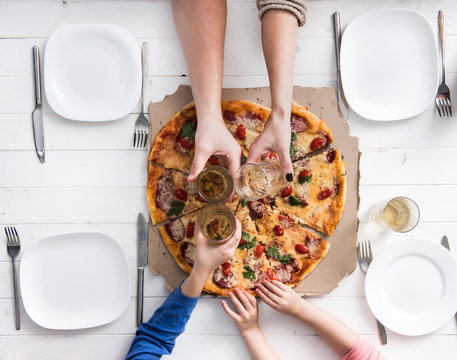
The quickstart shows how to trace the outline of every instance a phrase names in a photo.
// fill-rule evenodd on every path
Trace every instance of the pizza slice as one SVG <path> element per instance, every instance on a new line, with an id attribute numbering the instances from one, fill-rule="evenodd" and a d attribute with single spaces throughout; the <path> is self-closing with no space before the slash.
<path id="1" fill-rule="evenodd" d="M 147 199 L 149 211 L 154 224 L 162 222 L 174 217 L 185 215 L 195 211 L 207 204 L 197 193 L 195 183 L 193 182 L 188 182 L 185 175 L 178 171 L 170 170 L 150 164 L 149 166 L 147 188 Z"/>
<path id="2" fill-rule="evenodd" d="M 291 117 L 290 121 L 292 136 L 291 134 L 290 155 L 292 161 L 297 160 L 308 154 L 326 146 L 333 141 L 330 128 L 324 121 L 313 114 L 305 107 L 300 105 L 293 101 L 291 111 Z"/>
<path id="3" fill-rule="evenodd" d="M 294 178 L 293 182 L 281 191 L 276 197 L 274 204 L 278 209 L 305 224 L 325 234 L 330 235 L 334 232 L 344 209 L 344 204 L 346 196 L 346 167 L 338 150 L 330 149 L 318 155 L 305 158 L 293 163 L 294 171 Z"/>

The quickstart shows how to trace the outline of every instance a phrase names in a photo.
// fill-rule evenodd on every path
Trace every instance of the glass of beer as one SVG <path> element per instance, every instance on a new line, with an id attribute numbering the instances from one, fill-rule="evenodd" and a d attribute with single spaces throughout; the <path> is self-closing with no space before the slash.
<path id="1" fill-rule="evenodd" d="M 251 201 L 257 200 L 275 194 L 287 185 L 285 174 L 281 167 L 279 160 L 263 160 L 258 162 L 245 164 L 240 167 L 235 175 L 234 182 L 236 191 L 241 198 Z"/>
<path id="2" fill-rule="evenodd" d="M 222 244 L 228 241 L 234 233 L 235 227 L 235 217 L 232 211 L 227 206 L 220 204 L 205 206 L 199 213 L 198 222 L 199 229 L 205 238 L 216 244 Z"/>
<path id="3" fill-rule="evenodd" d="M 198 193 L 203 199 L 209 203 L 219 203 L 223 202 L 229 198 L 233 191 L 234 184 L 233 183 L 233 178 L 228 170 L 221 166 L 208 166 L 198 175 L 196 183 Z"/>
<path id="4" fill-rule="evenodd" d="M 393 231 L 403 233 L 410 231 L 415 228 L 419 221 L 420 217 L 420 213 L 419 208 L 414 201 L 406 197 L 396 197 L 392 199 L 382 201 L 376 204 L 370 209 L 369 218 L 374 225 L 381 230 L 386 231 Z"/>

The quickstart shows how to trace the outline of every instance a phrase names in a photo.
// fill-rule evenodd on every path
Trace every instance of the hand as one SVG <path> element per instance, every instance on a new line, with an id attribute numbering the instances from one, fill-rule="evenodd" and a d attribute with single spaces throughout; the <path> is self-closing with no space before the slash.
<path id="1" fill-rule="evenodd" d="M 272 112 L 268 121 L 263 131 L 250 147 L 249 151 L 249 155 L 246 162 L 249 163 L 255 162 L 272 152 L 276 152 L 279 156 L 282 168 L 286 174 L 293 174 L 293 169 L 290 157 L 290 143 L 291 137 L 290 120 L 284 116 L 278 116 Z"/>
<path id="2" fill-rule="evenodd" d="M 240 333 L 246 332 L 246 331 L 254 329 L 258 329 L 258 310 L 256 301 L 255 297 L 248 293 L 247 291 L 236 288 L 234 291 L 229 293 L 230 300 L 231 300 L 237 311 L 237 313 L 230 309 L 230 308 L 224 300 L 221 301 L 222 306 L 227 314 L 234 320 L 237 327 Z M 234 292 L 236 295 L 235 297 Z"/>
<path id="3" fill-rule="evenodd" d="M 268 305 L 277 311 L 289 315 L 298 316 L 301 311 L 302 306 L 307 302 L 296 294 L 297 293 L 289 287 L 274 279 L 272 282 L 263 281 L 256 290 L 256 294 Z"/>
<path id="4" fill-rule="evenodd" d="M 241 166 L 241 149 L 238 143 L 226 127 L 222 119 L 221 115 L 218 115 L 219 119 L 211 119 L 207 121 L 199 119 L 199 124 L 197 128 L 195 139 L 195 153 L 189 176 L 187 177 L 188 181 L 195 181 L 198 175 L 204 168 L 207 161 L 211 155 L 224 155 L 227 161 L 230 173 L 234 176 L 236 171 Z"/>
<path id="5" fill-rule="evenodd" d="M 209 242 L 200 232 L 198 226 L 195 226 L 194 234 L 196 239 L 196 250 L 194 266 L 192 272 L 203 273 L 208 275 L 218 267 L 218 266 L 227 261 L 232 257 L 239 243 L 241 236 L 241 225 L 238 219 L 235 218 L 236 222 L 235 226 L 235 230 L 232 238 L 222 245 L 215 245 Z"/>

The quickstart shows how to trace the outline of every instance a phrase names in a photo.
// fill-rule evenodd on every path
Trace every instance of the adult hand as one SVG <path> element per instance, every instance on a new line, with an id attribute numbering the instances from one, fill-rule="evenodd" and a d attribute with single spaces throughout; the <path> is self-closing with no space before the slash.
<path id="1" fill-rule="evenodd" d="M 295 291 L 277 280 L 273 280 L 272 282 L 263 281 L 256 290 L 256 294 L 268 305 L 277 311 L 289 315 L 298 316 L 302 307 L 306 301 L 297 295 Z"/>
<path id="2" fill-rule="evenodd" d="M 276 152 L 279 156 L 282 168 L 286 174 L 293 174 L 293 168 L 290 156 L 290 143 L 291 137 L 290 120 L 285 116 L 276 115 L 273 111 L 263 131 L 250 147 L 249 151 L 249 155 L 246 163 L 255 162 L 272 152 Z M 287 180 L 291 181 L 291 175 L 289 175 Z"/>
<path id="3" fill-rule="evenodd" d="M 225 243 L 221 245 L 215 245 L 211 243 L 202 235 L 197 226 L 195 226 L 196 250 L 194 266 L 192 272 L 203 273 L 208 275 L 223 263 L 229 260 L 233 255 L 239 243 L 241 236 L 241 225 L 238 219 L 236 218 L 235 230 L 233 236 Z"/>
<path id="4" fill-rule="evenodd" d="M 195 139 L 195 153 L 189 176 L 187 177 L 188 181 L 194 181 L 198 175 L 204 168 L 207 161 L 211 155 L 220 155 L 225 156 L 230 173 L 234 176 L 236 171 L 241 166 L 241 148 L 235 139 L 226 127 L 220 115 L 219 114 L 220 120 L 214 119 L 207 121 L 199 119 L 199 125 L 197 128 Z"/>
<path id="5" fill-rule="evenodd" d="M 229 297 L 238 312 L 231 310 L 227 303 L 222 299 L 222 306 L 227 314 L 234 320 L 237 327 L 240 333 L 255 329 L 258 329 L 258 310 L 257 303 L 255 297 L 248 293 L 247 291 L 236 288 L 234 291 L 229 293 Z"/>

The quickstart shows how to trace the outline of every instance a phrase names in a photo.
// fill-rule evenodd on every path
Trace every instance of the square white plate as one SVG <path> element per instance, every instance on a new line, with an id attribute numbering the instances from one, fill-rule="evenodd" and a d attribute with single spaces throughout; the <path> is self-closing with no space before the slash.
<path id="1" fill-rule="evenodd" d="M 130 299 L 130 275 L 128 262 L 125 254 L 118 242 L 109 236 L 101 233 L 71 233 L 46 238 L 33 243 L 23 254 L 20 264 L 20 285 L 24 307 L 29 317 L 39 325 L 46 328 L 64 330 L 88 328 L 106 324 L 115 320 L 125 311 Z"/>
<path id="2" fill-rule="evenodd" d="M 76 24 L 64 26 L 56 30 L 47 41 L 44 59 L 44 83 L 47 100 L 51 108 L 59 115 L 68 119 L 84 121 L 105 121 L 119 119 L 129 114 L 138 102 L 141 90 L 141 60 L 138 44 L 133 35 L 120 26 L 107 24 Z"/>
<path id="3" fill-rule="evenodd" d="M 457 310 L 457 262 L 451 253 L 441 245 L 426 240 L 416 239 L 403 239 L 392 245 L 385 245 L 374 258 L 367 272 L 365 284 L 365 290 L 367 301 L 371 310 L 378 320 L 391 330 L 400 334 L 412 336 L 424 335 L 435 331 L 451 320 Z"/>
<path id="4" fill-rule="evenodd" d="M 363 14 L 356 18 L 348 25 L 343 34 L 341 48 L 341 73 L 344 95 L 350 107 L 357 113 L 367 119 L 382 121 L 391 121 L 409 118 L 417 115 L 424 111 L 433 102 L 437 92 L 439 77 L 439 62 L 435 36 L 431 26 L 425 17 L 416 11 L 404 9 L 386 9 Z"/>

